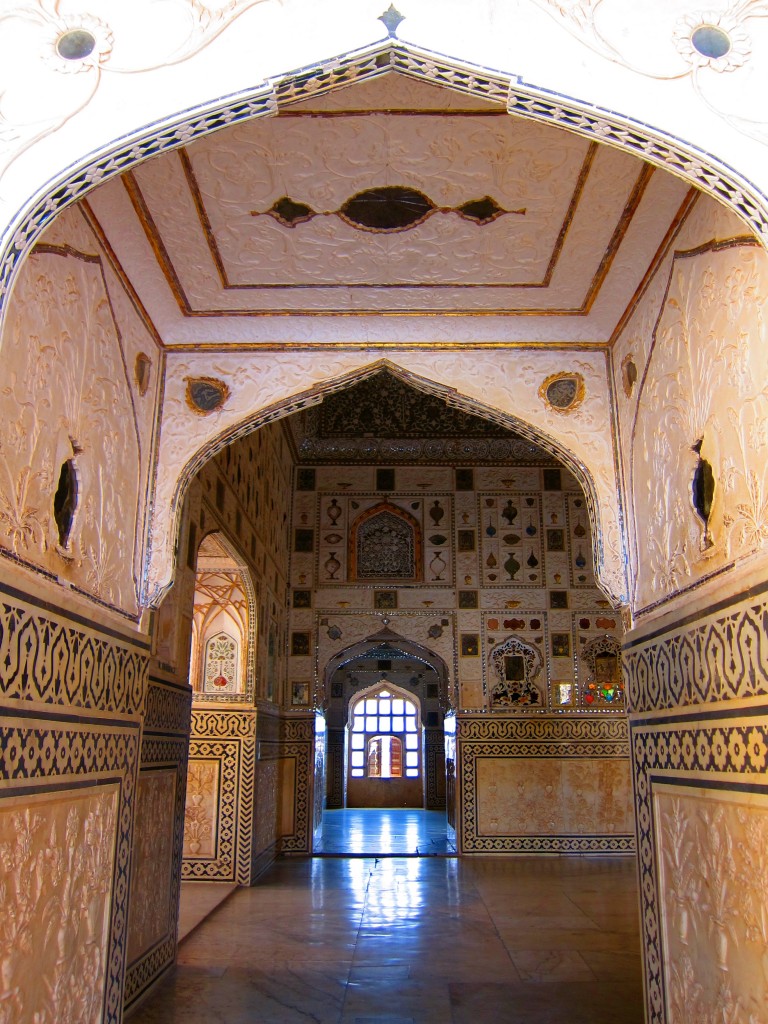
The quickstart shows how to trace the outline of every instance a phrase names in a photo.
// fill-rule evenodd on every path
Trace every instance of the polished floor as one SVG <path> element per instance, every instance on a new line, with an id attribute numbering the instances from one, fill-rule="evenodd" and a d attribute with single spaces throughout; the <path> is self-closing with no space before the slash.
<path id="1" fill-rule="evenodd" d="M 350 856 L 450 856 L 455 855 L 455 846 L 448 828 L 445 811 L 432 811 L 417 809 L 361 808 L 361 809 L 324 810 L 320 829 L 315 835 L 314 854 L 325 856 L 345 855 Z"/>
<path id="2" fill-rule="evenodd" d="M 132 1024 L 454 1024 L 643 1024 L 635 867 L 631 858 L 582 858 L 458 859 L 450 857 L 406 858 L 327 858 L 278 861 L 254 887 L 237 890 L 181 944 L 178 965 L 131 1018 Z"/>

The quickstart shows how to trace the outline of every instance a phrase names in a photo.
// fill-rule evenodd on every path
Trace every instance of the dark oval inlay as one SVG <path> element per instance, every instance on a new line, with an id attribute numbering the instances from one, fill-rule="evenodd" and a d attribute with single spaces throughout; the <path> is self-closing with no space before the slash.
<path id="1" fill-rule="evenodd" d="M 578 383 L 575 377 L 563 377 L 552 382 L 547 388 L 546 394 L 549 401 L 552 406 L 559 409 L 567 409 L 575 402 L 577 395 Z"/>
<path id="2" fill-rule="evenodd" d="M 356 226 L 379 231 L 394 231 L 413 226 L 424 218 L 435 209 L 434 204 L 422 193 L 417 190 L 402 186 L 386 186 L 365 190 L 350 198 L 338 212 L 342 217 Z"/>
<path id="3" fill-rule="evenodd" d="M 498 205 L 494 199 L 487 195 L 481 199 L 473 200 L 465 203 L 457 208 L 457 212 L 481 225 L 488 223 L 496 218 L 505 212 L 503 208 Z"/>
<path id="4" fill-rule="evenodd" d="M 701 25 L 694 30 L 691 37 L 691 42 L 694 48 L 702 55 L 712 59 L 717 59 L 726 55 L 731 50 L 731 40 L 727 33 L 718 27 L 711 25 Z"/>
<path id="5" fill-rule="evenodd" d="M 82 29 L 75 29 L 65 33 L 57 39 L 56 47 L 58 54 L 66 60 L 82 60 L 89 56 L 93 51 L 96 45 L 96 39 L 89 31 Z"/>
<path id="6" fill-rule="evenodd" d="M 225 384 L 206 379 L 190 380 L 188 387 L 188 397 L 192 405 L 200 411 L 206 413 L 211 412 L 220 407 L 227 398 L 228 392 Z"/>

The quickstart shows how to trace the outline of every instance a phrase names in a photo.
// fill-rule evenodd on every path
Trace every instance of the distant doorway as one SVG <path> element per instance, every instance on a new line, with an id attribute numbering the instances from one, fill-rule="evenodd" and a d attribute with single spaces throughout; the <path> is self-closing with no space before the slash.
<path id="1" fill-rule="evenodd" d="M 385 677 L 381 682 L 365 690 L 350 701 L 346 740 L 347 756 L 347 807 L 402 808 L 424 808 L 423 742 L 420 706 L 417 698 L 395 686 Z"/>
<path id="2" fill-rule="evenodd" d="M 445 713 L 448 709 L 448 670 L 441 658 L 427 648 L 386 628 L 339 652 L 325 667 L 325 694 L 327 784 L 325 806 L 329 809 L 360 807 L 401 807 L 446 811 Z"/>

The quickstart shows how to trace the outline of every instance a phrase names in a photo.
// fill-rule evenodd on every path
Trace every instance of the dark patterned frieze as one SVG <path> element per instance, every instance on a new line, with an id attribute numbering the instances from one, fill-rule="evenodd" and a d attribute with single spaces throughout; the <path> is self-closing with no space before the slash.
<path id="1" fill-rule="evenodd" d="M 702 611 L 692 620 L 689 616 L 679 624 L 666 627 L 663 632 L 642 636 L 630 636 L 625 643 L 622 662 L 626 680 L 627 703 L 631 711 L 640 712 L 768 694 L 768 597 L 763 595 L 735 601 L 730 607 Z"/>
<path id="2" fill-rule="evenodd" d="M 9 698 L 103 710 L 132 715 L 141 713 L 147 684 L 148 660 L 145 644 L 138 639 L 135 644 L 98 626 L 68 619 L 64 611 L 56 608 L 55 615 L 31 601 L 7 597 L 0 604 L 0 695 Z"/>

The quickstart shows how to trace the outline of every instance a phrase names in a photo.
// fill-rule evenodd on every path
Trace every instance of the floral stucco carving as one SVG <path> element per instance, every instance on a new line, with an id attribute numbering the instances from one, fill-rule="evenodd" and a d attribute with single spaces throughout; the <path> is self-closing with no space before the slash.
<path id="1" fill-rule="evenodd" d="M 24 800 L 24 807 L 10 799 L 0 815 L 0 898 L 4 910 L 0 922 L 0 975 L 3 980 L 0 1013 L 7 1021 L 93 1021 L 101 1018 L 109 930 L 118 789 L 117 784 L 89 790 Z"/>

